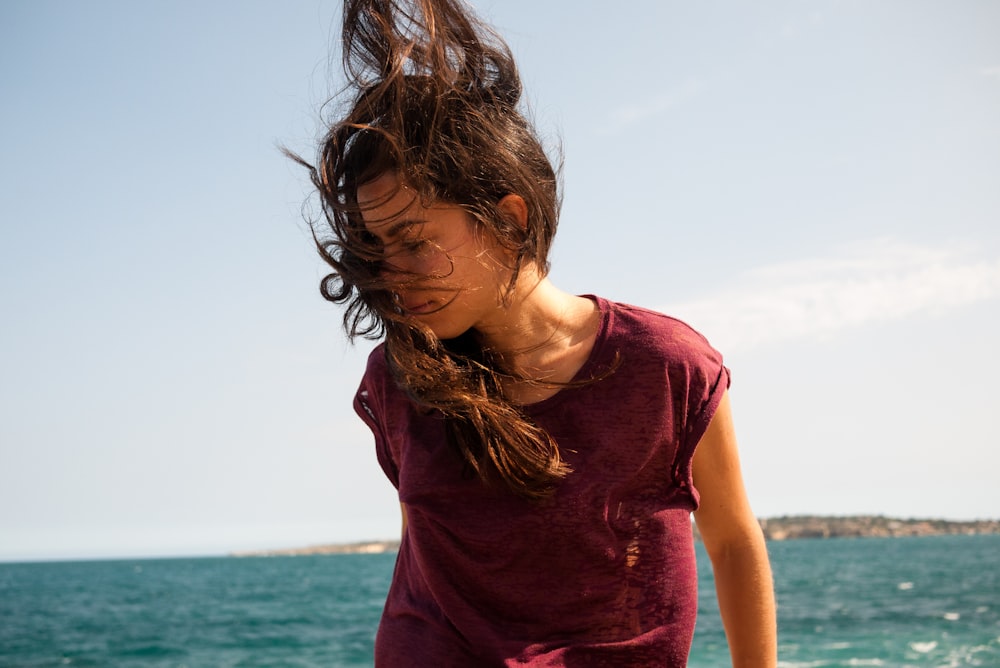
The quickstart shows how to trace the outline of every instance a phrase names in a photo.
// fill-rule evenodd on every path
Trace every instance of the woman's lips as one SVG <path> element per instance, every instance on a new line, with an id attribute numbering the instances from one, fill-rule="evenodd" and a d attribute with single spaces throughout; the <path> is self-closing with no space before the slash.
<path id="1" fill-rule="evenodd" d="M 410 314 L 418 315 L 428 313 L 435 310 L 434 302 L 430 300 L 422 301 L 416 300 L 418 301 L 406 302 L 403 306 L 405 311 Z"/>

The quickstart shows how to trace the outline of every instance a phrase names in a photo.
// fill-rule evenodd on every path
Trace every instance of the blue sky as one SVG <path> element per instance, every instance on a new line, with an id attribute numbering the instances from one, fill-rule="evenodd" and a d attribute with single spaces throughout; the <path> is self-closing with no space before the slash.
<path id="1" fill-rule="evenodd" d="M 732 398 L 752 502 L 759 515 L 872 513 L 955 518 L 1000 517 L 998 411 L 1000 289 L 1000 6 L 992 2 L 672 2 L 636 0 L 625 14 L 608 14 L 606 2 L 564 4 L 492 0 L 476 4 L 504 33 L 519 59 L 532 113 L 548 144 L 565 156 L 565 199 L 551 276 L 563 288 L 666 310 L 701 328 L 726 355 L 734 375 Z M 328 95 L 338 89 L 336 4 L 314 0 L 228 3 L 21 0 L 0 5 L 0 249 L 0 559 L 199 554 L 395 536 L 399 523 L 396 499 L 374 460 L 370 436 L 349 407 L 370 343 L 349 346 L 339 329 L 339 313 L 316 292 L 322 270 L 301 215 L 309 184 L 276 148 L 282 144 L 311 156 Z"/>

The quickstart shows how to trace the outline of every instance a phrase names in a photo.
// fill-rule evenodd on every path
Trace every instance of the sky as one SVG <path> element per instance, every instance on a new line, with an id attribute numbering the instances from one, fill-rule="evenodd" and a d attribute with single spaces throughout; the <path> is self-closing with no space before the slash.
<path id="1" fill-rule="evenodd" d="M 478 0 L 477 7 L 507 38 L 522 69 L 528 109 L 552 154 L 563 160 L 564 202 L 550 275 L 561 288 L 663 310 L 690 322 L 722 350 L 733 373 L 732 400 L 747 487 L 757 515 L 870 513 L 903 517 L 1000 518 L 999 356 L 1000 326 L 1000 4 L 993 2 L 802 0 L 759 3 L 634 0 L 619 14 L 594 1 Z M 280 154 L 281 145 L 312 158 L 340 85 L 337 3 L 312 0 L 217 2 L 15 0 L 0 8 L 0 561 L 196 555 L 397 537 L 400 519 L 395 493 L 376 463 L 371 436 L 350 405 L 372 342 L 345 340 L 338 310 L 317 293 L 324 266 L 312 248 L 306 218 L 317 210 L 304 172 Z"/>

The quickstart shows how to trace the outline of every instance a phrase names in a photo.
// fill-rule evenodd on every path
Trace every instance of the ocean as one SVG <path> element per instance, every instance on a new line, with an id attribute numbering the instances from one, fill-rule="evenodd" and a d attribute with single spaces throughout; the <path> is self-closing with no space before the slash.
<path id="1" fill-rule="evenodd" d="M 165 559 L 0 564 L 0 667 L 87 666 L 225 667 L 229 666 L 348 667 L 371 666 L 373 638 L 395 559 L 392 553 L 281 557 Z M 1000 666 L 1000 535 L 905 538 L 865 538 L 769 542 L 779 607 L 779 665 L 786 667 L 894 666 Z M 703 668 L 729 665 L 706 556 L 699 546 L 701 605 L 690 667 Z"/>

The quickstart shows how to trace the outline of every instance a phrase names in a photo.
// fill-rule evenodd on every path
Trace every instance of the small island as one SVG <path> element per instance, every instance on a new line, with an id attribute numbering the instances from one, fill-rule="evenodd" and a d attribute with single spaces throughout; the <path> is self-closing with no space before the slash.
<path id="1" fill-rule="evenodd" d="M 776 541 L 791 539 L 818 538 L 869 537 L 892 537 L 954 535 L 1000 534 L 1000 520 L 957 521 L 938 519 L 905 519 L 866 515 L 838 517 L 803 515 L 761 519 L 760 523 L 766 539 Z"/>
<path id="2" fill-rule="evenodd" d="M 938 519 L 908 519 L 892 518 L 879 515 L 829 516 L 801 515 L 759 519 L 765 538 L 770 541 L 802 539 L 849 538 L 880 538 L 949 535 L 967 535 L 1000 534 L 1000 520 L 984 520 L 958 521 Z M 231 556 L 286 556 L 342 554 L 377 554 L 398 551 L 399 540 L 384 540 L 339 544 L 328 544 L 297 548 L 239 552 Z"/>

